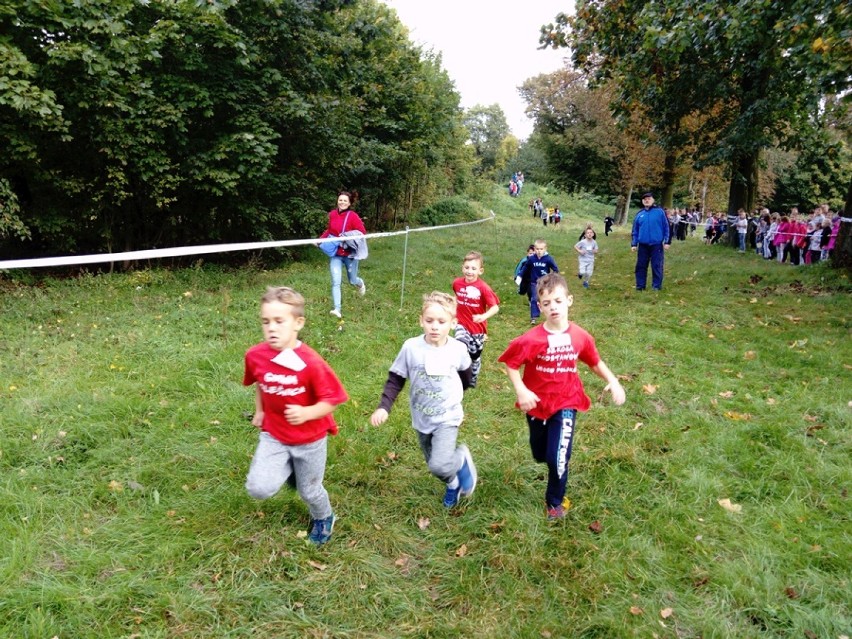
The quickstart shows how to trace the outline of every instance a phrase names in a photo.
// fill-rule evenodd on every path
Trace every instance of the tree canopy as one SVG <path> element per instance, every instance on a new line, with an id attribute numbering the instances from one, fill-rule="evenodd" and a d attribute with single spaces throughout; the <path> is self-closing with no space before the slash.
<path id="1" fill-rule="evenodd" d="M 0 138 L 6 151 L 0 159 L 0 194 L 10 193 L 0 214 L 0 239 L 7 253 L 71 252 L 283 237 L 317 232 L 338 187 L 361 192 L 363 208 L 377 225 L 421 202 L 465 188 L 474 163 L 466 149 L 458 95 L 437 57 L 414 47 L 394 12 L 374 0 L 210 0 L 104 0 L 94 3 L 7 1 L 0 8 Z"/>

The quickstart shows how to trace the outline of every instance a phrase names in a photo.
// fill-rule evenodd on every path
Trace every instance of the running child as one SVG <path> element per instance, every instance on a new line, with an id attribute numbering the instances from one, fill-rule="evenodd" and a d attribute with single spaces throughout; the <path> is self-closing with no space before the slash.
<path id="1" fill-rule="evenodd" d="M 594 270 L 594 265 L 595 257 L 598 251 L 598 246 L 594 238 L 595 232 L 591 227 L 587 227 L 584 233 L 584 237 L 574 245 L 574 249 L 578 252 L 578 278 L 582 280 L 582 284 L 584 288 L 589 288 L 589 282 Z"/>
<path id="2" fill-rule="evenodd" d="M 488 284 L 480 278 L 484 271 L 483 256 L 478 251 L 470 251 L 464 256 L 462 268 L 463 276 L 455 279 L 452 284 L 457 303 L 457 324 L 454 337 L 466 346 L 472 360 L 470 388 L 476 387 L 478 376 L 481 366 L 481 357 L 487 337 L 487 320 L 498 313 L 500 300 Z"/>
<path id="3" fill-rule="evenodd" d="M 335 519 L 327 492 L 323 485 L 327 454 L 327 434 L 337 434 L 338 429 L 332 414 L 337 406 L 347 401 L 348 397 L 339 379 L 322 357 L 297 338 L 305 323 L 305 301 L 302 295 L 288 287 L 269 287 L 261 300 L 261 318 L 264 341 L 250 348 L 245 355 L 244 385 L 256 384 L 255 412 L 251 423 L 260 429 L 259 441 L 244 485 L 249 494 L 256 499 L 264 499 L 274 496 L 286 482 L 294 486 L 309 510 L 311 519 L 308 540 L 317 545 L 325 544 L 331 536 Z"/>
<path id="4" fill-rule="evenodd" d="M 463 392 L 470 380 L 471 360 L 465 345 L 449 335 L 456 323 L 456 300 L 450 295 L 440 292 L 433 292 L 424 296 L 419 320 L 425 334 L 406 340 L 391 367 L 383 391 L 379 406 L 371 415 L 370 423 L 376 427 L 387 421 L 389 413 L 406 380 L 410 380 L 410 410 L 413 426 L 417 432 L 420 446 L 430 472 L 446 485 L 442 504 L 449 509 L 458 503 L 460 497 L 473 495 L 477 481 L 477 472 L 467 445 L 457 445 L 458 431 L 464 416 L 462 405 Z"/>
<path id="5" fill-rule="evenodd" d="M 538 279 L 551 272 L 560 272 L 555 260 L 547 253 L 547 244 L 543 239 L 539 238 L 534 241 L 535 255 L 529 258 L 523 269 L 522 279 L 529 281 L 531 325 L 535 325 L 540 314 L 540 310 L 538 305 L 536 285 Z"/>
<path id="6" fill-rule="evenodd" d="M 565 498 L 567 480 L 578 411 L 587 411 L 591 404 L 577 371 L 577 360 L 581 361 L 606 382 L 615 404 L 620 406 L 625 400 L 625 393 L 619 381 L 599 356 L 593 337 L 583 329 L 568 320 L 568 310 L 574 302 L 563 275 L 552 273 L 540 279 L 537 284 L 539 305 L 546 318 L 544 323 L 529 330 L 512 341 L 498 360 L 504 363 L 517 397 L 516 406 L 526 413 L 532 457 L 538 462 L 547 464 L 548 474 L 545 502 L 548 520 L 563 518 L 571 502 Z"/>

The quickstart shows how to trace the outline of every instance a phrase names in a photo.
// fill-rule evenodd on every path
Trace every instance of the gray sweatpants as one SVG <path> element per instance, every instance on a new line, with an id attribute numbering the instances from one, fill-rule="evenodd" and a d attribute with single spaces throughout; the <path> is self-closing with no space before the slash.
<path id="1" fill-rule="evenodd" d="M 299 495 L 308 507 L 312 519 L 324 519 L 333 514 L 328 494 L 323 485 L 323 480 L 327 455 L 327 437 L 305 445 L 286 445 L 263 430 L 259 436 L 259 442 L 250 466 L 245 486 L 249 494 L 256 499 L 266 499 L 276 494 L 291 475 L 295 477 Z"/>
<path id="2" fill-rule="evenodd" d="M 445 483 L 452 481 L 465 461 L 463 455 L 456 446 L 458 431 L 458 426 L 448 426 L 440 427 L 432 433 L 422 433 L 418 431 L 418 437 L 419 443 L 430 472 Z"/>

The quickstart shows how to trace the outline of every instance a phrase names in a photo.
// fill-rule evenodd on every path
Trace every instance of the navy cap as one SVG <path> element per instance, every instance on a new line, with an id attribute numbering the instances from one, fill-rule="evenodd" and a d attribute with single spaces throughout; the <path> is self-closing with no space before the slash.
<path id="1" fill-rule="evenodd" d="M 648 198 L 648 197 L 652 198 L 654 197 L 652 192 L 647 192 L 643 194 L 642 199 Z"/>

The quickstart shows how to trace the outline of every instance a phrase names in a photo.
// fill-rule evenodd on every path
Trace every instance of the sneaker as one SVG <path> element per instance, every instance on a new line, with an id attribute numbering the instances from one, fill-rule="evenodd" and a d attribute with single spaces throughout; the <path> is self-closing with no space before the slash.
<path id="1" fill-rule="evenodd" d="M 342 317 L 340 310 L 336 309 L 332 309 L 329 313 L 330 313 L 330 315 L 334 316 L 339 319 L 343 318 Z"/>
<path id="2" fill-rule="evenodd" d="M 477 471 L 470 452 L 467 446 L 463 444 L 459 446 L 464 458 L 463 464 L 457 474 L 460 485 L 460 495 L 466 497 L 471 496 L 475 489 L 478 477 Z"/>
<path id="3" fill-rule="evenodd" d="M 563 505 L 559 503 L 559 505 L 547 508 L 547 519 L 553 521 L 561 519 L 565 517 L 566 511 Z"/>
<path id="4" fill-rule="evenodd" d="M 530 321 L 530 325 L 534 326 L 537 323 L 535 318 L 532 318 Z"/>
<path id="5" fill-rule="evenodd" d="M 582 274 L 577 273 L 579 274 L 577 275 L 578 279 L 582 279 Z"/>
<path id="6" fill-rule="evenodd" d="M 311 529 L 308 536 L 309 541 L 316 545 L 321 545 L 329 541 L 331 536 L 336 518 L 333 514 L 324 519 L 313 519 L 311 522 Z"/>
<path id="7" fill-rule="evenodd" d="M 589 287 L 589 283 L 588 281 L 584 281 L 583 283 L 583 287 L 588 289 Z"/>
<path id="8" fill-rule="evenodd" d="M 445 494 L 443 498 L 443 506 L 447 508 L 451 508 L 455 506 L 459 501 L 460 487 L 455 488 L 451 488 L 447 486 Z"/>
<path id="9" fill-rule="evenodd" d="M 361 297 L 365 296 L 366 292 L 366 285 L 362 280 L 362 284 L 359 286 L 358 293 Z"/>

